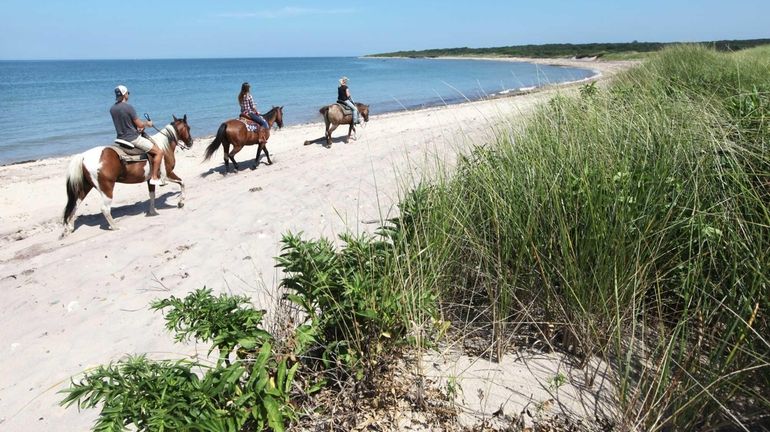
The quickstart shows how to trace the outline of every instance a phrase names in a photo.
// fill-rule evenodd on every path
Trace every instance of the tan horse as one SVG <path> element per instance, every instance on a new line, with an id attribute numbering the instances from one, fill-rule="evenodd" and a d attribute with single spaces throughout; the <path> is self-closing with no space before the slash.
<path id="1" fill-rule="evenodd" d="M 339 104 L 335 103 L 324 107 L 319 110 L 324 119 L 325 125 L 325 134 L 328 148 L 332 143 L 331 136 L 332 132 L 341 124 L 349 124 L 350 126 L 346 142 L 349 142 L 353 131 L 355 131 L 355 126 L 352 121 L 352 114 L 346 116 Z M 369 121 L 369 106 L 361 103 L 355 103 L 356 106 L 365 123 Z M 308 142 L 305 143 L 307 146 Z"/>
<path id="2" fill-rule="evenodd" d="M 155 186 L 149 184 L 150 168 L 148 161 L 122 162 L 116 151 L 109 147 L 99 145 L 73 157 L 70 162 L 66 181 L 68 200 L 64 211 L 63 220 L 64 229 L 61 238 L 74 231 L 74 217 L 77 206 L 94 187 L 99 191 L 102 197 L 101 210 L 109 225 L 109 229 L 118 230 L 117 226 L 111 215 L 111 206 L 115 183 L 137 184 L 147 181 L 150 201 L 147 215 L 151 216 L 158 215 L 155 206 Z M 181 191 L 178 207 L 183 207 L 185 187 L 183 181 L 173 171 L 175 164 L 175 151 L 177 144 L 184 148 L 190 148 L 193 143 L 186 115 L 181 119 L 173 118 L 173 122 L 162 129 L 151 138 L 163 152 L 165 173 L 168 180 L 180 185 Z"/>
<path id="3" fill-rule="evenodd" d="M 264 151 L 269 166 L 273 163 L 270 158 L 266 145 L 270 135 L 270 130 L 275 123 L 281 129 L 283 126 L 283 118 L 282 107 L 274 107 L 263 116 L 268 124 L 268 128 L 266 129 L 259 127 L 253 132 L 248 130 L 245 123 L 241 120 L 236 119 L 228 120 L 221 124 L 213 141 L 206 149 L 204 159 L 207 162 L 222 144 L 224 152 L 225 175 L 230 172 L 229 161 L 232 161 L 236 174 L 239 169 L 234 157 L 244 146 L 249 145 L 258 144 L 258 148 L 255 159 L 255 164 L 251 170 L 258 168 L 260 158 L 260 154 Z M 232 143 L 234 149 L 229 152 L 229 148 Z M 248 120 L 249 123 L 254 124 L 252 120 Z"/>

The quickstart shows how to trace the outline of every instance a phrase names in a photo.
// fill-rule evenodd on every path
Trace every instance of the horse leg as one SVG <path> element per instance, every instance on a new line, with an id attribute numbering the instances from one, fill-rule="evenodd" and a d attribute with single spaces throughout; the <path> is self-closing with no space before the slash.
<path id="1" fill-rule="evenodd" d="M 90 191 L 94 186 L 88 182 L 84 182 L 81 190 L 75 198 L 74 196 L 74 202 L 72 208 L 64 222 L 64 228 L 60 238 L 63 238 L 74 231 L 74 225 L 75 215 L 78 207 L 85 197 Z"/>
<path id="2" fill-rule="evenodd" d="M 332 132 L 339 126 L 336 124 L 332 124 L 330 128 L 328 129 L 327 134 L 327 143 L 328 143 L 327 147 L 330 147 L 332 144 Z"/>
<path id="3" fill-rule="evenodd" d="M 262 144 L 258 144 L 258 147 L 255 158 L 255 164 L 252 168 L 252 170 L 254 170 L 258 168 L 260 157 L 260 155 L 263 149 L 263 145 Z"/>
<path id="4" fill-rule="evenodd" d="M 328 114 L 324 117 L 325 123 L 325 135 L 327 143 L 327 147 L 331 146 L 332 143 L 331 140 L 330 122 L 328 118 Z"/>
<path id="5" fill-rule="evenodd" d="M 102 204 L 101 208 L 102 212 L 106 219 L 108 223 L 109 229 L 114 230 L 118 230 L 119 228 L 116 224 L 111 215 L 111 204 L 113 197 L 114 182 L 104 181 L 100 180 L 98 189 L 101 194 L 102 198 Z"/>
<path id="6" fill-rule="evenodd" d="M 177 183 L 180 187 L 180 195 L 179 200 L 177 205 L 179 209 L 184 206 L 185 194 L 185 186 L 181 178 L 176 175 L 176 174 L 172 172 L 168 174 L 168 180 L 174 183 Z"/>
<path id="7" fill-rule="evenodd" d="M 225 141 L 224 140 L 222 144 L 223 146 L 223 152 L 224 150 L 223 156 L 224 160 L 225 170 L 224 174 L 230 173 L 229 172 L 229 158 L 228 160 L 229 146 L 230 148 L 229 142 Z"/>
<path id="8" fill-rule="evenodd" d="M 150 184 L 148 180 L 149 201 L 149 206 L 148 210 L 146 214 L 148 216 L 157 216 L 158 214 L 155 207 L 155 199 L 156 195 L 155 190 L 156 189 L 155 185 Z"/>
<path id="9" fill-rule="evenodd" d="M 266 147 L 266 143 L 262 145 L 259 146 L 264 148 L 263 149 L 263 150 L 266 156 L 268 163 L 268 165 L 272 165 L 273 163 L 271 160 L 269 153 Z"/>
<path id="10" fill-rule="evenodd" d="M 234 156 L 236 154 L 241 150 L 243 146 L 239 146 L 234 144 L 234 148 L 233 148 L 232 152 L 229 153 L 229 157 L 233 164 L 235 168 L 235 173 L 239 172 L 239 168 L 237 162 L 235 161 Z"/>
<path id="11" fill-rule="evenodd" d="M 347 140 L 348 141 L 345 141 L 349 143 L 352 134 L 355 129 L 354 124 L 353 126 L 352 120 L 349 129 Z"/>

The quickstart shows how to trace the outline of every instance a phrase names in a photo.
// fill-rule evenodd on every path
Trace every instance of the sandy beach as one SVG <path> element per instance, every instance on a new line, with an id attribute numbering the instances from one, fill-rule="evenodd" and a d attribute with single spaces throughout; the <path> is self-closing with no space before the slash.
<path id="1" fill-rule="evenodd" d="M 257 147 L 251 145 L 235 156 L 241 167 L 240 173 L 224 175 L 221 149 L 208 162 L 202 162 L 203 151 L 212 138 L 198 138 L 190 151 L 177 150 L 177 173 L 188 187 L 185 208 L 176 208 L 179 188 L 171 183 L 158 191 L 158 217 L 145 217 L 148 195 L 145 185 L 117 185 L 112 213 L 121 230 L 109 231 L 100 210 L 99 194 L 93 190 L 77 210 L 74 233 L 60 241 L 62 211 L 66 202 L 64 179 L 69 158 L 56 158 L 0 167 L 0 417 L 0 431 L 88 431 L 98 412 L 59 408 L 60 393 L 72 375 L 133 353 L 145 353 L 157 359 L 198 355 L 196 346 L 175 344 L 164 328 L 162 316 L 147 309 L 150 300 L 181 295 L 200 287 L 250 296 L 259 307 L 270 310 L 276 301 L 275 289 L 281 278 L 274 267 L 282 233 L 303 231 L 306 237 L 335 237 L 346 229 L 355 232 L 373 230 L 376 221 L 393 216 L 400 189 L 429 174 L 436 161 L 451 164 L 458 153 L 491 140 L 498 128 L 518 124 L 532 109 L 558 92 L 576 89 L 576 84 L 539 90 L 528 94 L 408 112 L 374 115 L 366 126 L 359 128 L 357 139 L 344 143 L 347 127 L 338 127 L 332 148 L 302 143 L 322 137 L 322 122 L 289 127 L 273 133 L 267 146 L 275 163 L 250 170 Z M 550 59 L 542 62 L 589 68 L 598 71 L 603 79 L 629 67 L 632 63 Z M 201 133 L 190 118 L 193 134 Z"/>

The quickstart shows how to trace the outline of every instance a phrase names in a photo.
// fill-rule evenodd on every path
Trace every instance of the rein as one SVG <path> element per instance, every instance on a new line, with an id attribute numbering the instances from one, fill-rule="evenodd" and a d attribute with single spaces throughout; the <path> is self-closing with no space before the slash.
<path id="1" fill-rule="evenodd" d="M 166 137 L 170 142 L 175 141 L 179 147 L 183 150 L 189 150 L 190 147 L 185 144 L 184 141 L 180 141 L 176 138 L 175 133 L 170 136 L 166 132 L 166 128 L 159 130 L 153 123 L 152 128 L 158 132 Z M 150 117 L 148 113 L 144 113 L 145 120 L 151 121 Z M 152 142 L 152 140 L 148 135 L 148 137 Z M 157 145 L 157 143 L 153 143 Z"/>
<path id="2" fill-rule="evenodd" d="M 276 127 L 277 123 L 278 107 L 274 107 L 263 115 L 263 117 L 265 120 L 270 126 L 269 129 L 276 131 L 280 129 Z M 268 116 L 272 117 L 272 125 L 270 125 L 271 122 L 269 119 L 268 121 Z"/>

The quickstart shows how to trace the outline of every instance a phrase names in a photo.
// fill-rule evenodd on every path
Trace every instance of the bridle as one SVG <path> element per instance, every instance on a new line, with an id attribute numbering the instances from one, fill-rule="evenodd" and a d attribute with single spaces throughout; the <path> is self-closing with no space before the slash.
<path id="1" fill-rule="evenodd" d="M 176 131 L 172 125 L 167 125 L 163 130 L 159 130 L 153 123 L 152 128 L 158 132 L 166 137 L 170 142 L 174 142 L 183 150 L 189 150 L 190 147 L 183 141 L 179 141 L 177 137 Z M 146 120 L 151 121 L 149 114 L 145 112 L 144 116 Z M 170 128 L 172 130 L 167 130 Z"/>

